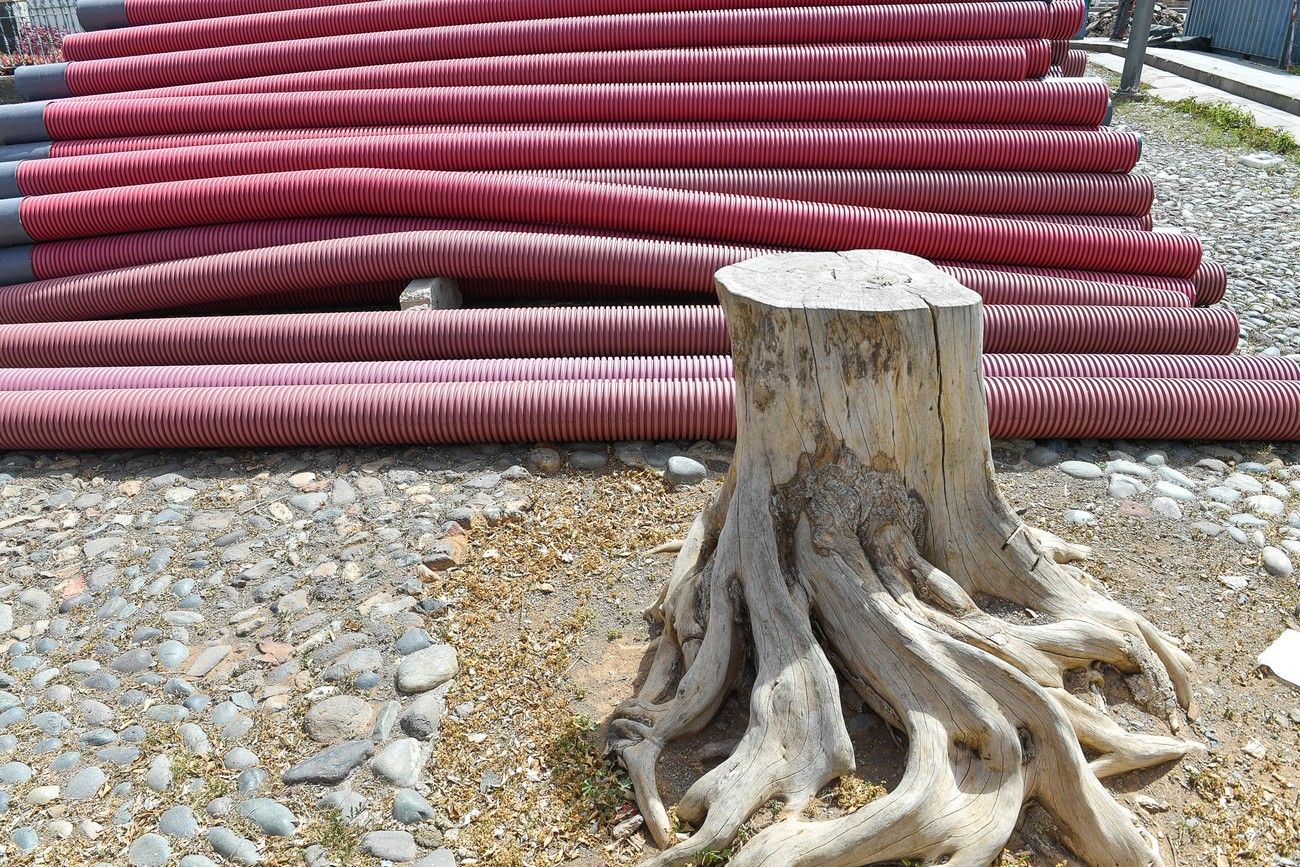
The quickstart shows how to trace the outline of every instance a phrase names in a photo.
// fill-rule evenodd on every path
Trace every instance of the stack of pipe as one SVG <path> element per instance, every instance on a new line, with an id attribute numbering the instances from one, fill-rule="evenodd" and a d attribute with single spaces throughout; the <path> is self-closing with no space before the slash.
<path id="1" fill-rule="evenodd" d="M 0 111 L 0 368 L 0 448 L 49 448 L 728 437 L 735 428 L 725 327 L 711 292 L 718 267 L 775 250 L 889 248 L 928 257 L 983 297 L 989 422 L 995 436 L 1300 438 L 1300 368 L 1287 361 L 1236 357 L 1237 319 L 1220 307 L 1227 275 L 1192 236 L 1151 228 L 1152 181 L 1133 172 L 1142 148 L 1136 135 L 1108 129 L 1109 93 L 1065 42 L 1083 20 L 1083 0 L 895 3 L 849 0 L 81 0 L 84 33 L 64 41 L 65 63 L 19 69 L 16 86 L 29 101 Z M 456 279 L 469 309 L 388 313 L 407 280 L 428 275 Z"/>

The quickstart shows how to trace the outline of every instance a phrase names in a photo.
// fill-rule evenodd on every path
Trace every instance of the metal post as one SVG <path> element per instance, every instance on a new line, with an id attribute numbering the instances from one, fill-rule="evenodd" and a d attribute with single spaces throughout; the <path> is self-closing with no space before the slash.
<path id="1" fill-rule="evenodd" d="M 1130 28 L 1124 66 L 1118 95 L 1129 97 L 1140 96 L 1141 73 L 1145 58 L 1153 20 L 1155 0 L 1136 0 L 1133 16 Z"/>

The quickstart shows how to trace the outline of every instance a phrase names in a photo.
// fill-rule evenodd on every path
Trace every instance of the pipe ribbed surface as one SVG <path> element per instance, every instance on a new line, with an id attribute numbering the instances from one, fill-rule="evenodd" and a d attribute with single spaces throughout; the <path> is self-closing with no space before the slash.
<path id="1" fill-rule="evenodd" d="M 838 3 L 819 0 L 457 0 L 453 2 L 430 2 L 426 0 L 388 0 L 382 3 L 359 4 L 248 14 L 96 32 L 67 34 L 61 43 L 65 60 L 81 61 L 325 37 L 497 22 L 585 17 L 621 14 L 802 6 L 867 5 L 847 0 Z"/>
<path id="2" fill-rule="evenodd" d="M 293 9 L 341 5 L 349 3 L 368 2 L 372 0 L 122 0 L 125 15 L 131 25 L 136 26 L 228 16 L 247 15 Z"/>
<path id="3" fill-rule="evenodd" d="M 985 353 L 1226 354 L 1234 351 L 1238 338 L 1238 320 L 1233 312 L 1217 308 L 1020 306 L 995 306 L 985 308 Z"/>
<path id="4" fill-rule="evenodd" d="M 338 238 L 432 230 L 529 231 L 554 234 L 557 230 L 551 227 L 406 218 L 341 218 L 313 220 L 291 220 L 206 226 L 39 244 L 26 248 L 28 266 L 37 279 L 44 280 L 223 253 Z M 1189 306 L 1190 293 L 1142 286 L 1082 281 L 956 266 L 942 266 L 962 283 L 978 293 L 989 304 L 1054 304 L 1132 306 Z M 530 294 L 521 291 L 509 296 L 492 294 L 487 297 L 551 298 L 556 284 L 541 283 Z M 582 297 L 601 298 L 595 286 Z M 600 287 L 612 298 L 615 289 L 628 287 Z M 649 292 L 646 286 L 630 287 L 634 292 Z"/>
<path id="5" fill-rule="evenodd" d="M 263 386 L 374 383 L 623 379 L 731 379 L 734 370 L 730 356 L 657 356 L 647 357 L 481 359 L 142 367 L 0 369 L 0 391 Z M 1300 381 L 1300 365 L 1285 359 L 1264 356 L 1032 355 L 988 355 L 982 360 L 985 377 L 1057 377 Z"/>
<path id="6" fill-rule="evenodd" d="M 570 179 L 898 208 L 966 213 L 1028 212 L 1142 217 L 1148 214 L 1154 190 L 1149 179 L 1138 175 L 935 171 L 932 166 L 955 168 L 973 157 L 980 169 L 999 156 L 997 146 L 1031 148 L 1043 139 L 1029 131 L 930 131 L 935 147 L 914 147 L 928 138 L 921 131 L 898 129 L 810 129 L 780 127 L 763 129 L 568 129 L 364 137 L 243 143 L 28 160 L 0 169 L 11 171 L 22 195 L 30 196 L 196 179 L 330 168 L 442 169 L 459 171 L 521 170 Z M 1073 137 L 1076 150 L 1096 148 L 1098 159 L 1121 158 L 1123 142 L 1109 135 L 1084 133 Z M 981 138 L 985 150 L 965 150 Z M 844 169 L 899 169 L 847 173 Z M 710 167 L 725 164 L 735 168 L 723 170 Z"/>
<path id="7" fill-rule="evenodd" d="M 700 125 L 607 125 L 603 132 L 654 141 L 666 136 L 683 141 L 692 132 L 704 139 L 730 132 L 737 149 L 749 149 L 776 159 L 787 150 L 777 144 L 784 140 L 792 152 L 826 153 L 811 167 L 826 168 L 860 165 L 865 153 L 882 168 L 1016 172 L 1107 173 L 1127 175 L 1139 158 L 1140 140 L 1132 134 L 1106 131 L 875 125 L 725 125 Z M 589 126 L 550 125 L 528 129 L 397 127 L 373 127 L 156 136 L 54 142 L 49 149 L 52 160 L 91 155 L 269 142 L 300 142 L 309 147 L 316 141 L 378 136 L 410 138 L 448 137 L 491 134 L 503 149 L 518 140 L 537 142 L 528 136 L 540 136 L 542 141 L 564 136 L 594 135 L 602 131 Z M 635 154 L 621 155 L 625 161 Z"/>
<path id="8" fill-rule="evenodd" d="M 302 364 L 259 364 L 155 367 L 59 368 L 0 370 L 0 391 L 142 388 L 213 387 L 371 383 L 623 379 L 724 379 L 732 377 L 732 362 L 729 356 L 655 356 L 647 357 L 474 359 Z"/>
<path id="9" fill-rule="evenodd" d="M 69 63 L 65 82 L 73 94 L 82 95 L 288 73 L 457 58 L 608 50 L 635 50 L 746 45 L 983 40 L 1052 38 L 1054 25 L 1048 5 L 1034 0 L 1015 2 L 729 10 L 633 14 L 464 25 L 295 40 Z"/>
<path id="10" fill-rule="evenodd" d="M 354 237 L 227 253 L 4 287 L 0 287 L 0 322 L 35 322 L 118 316 L 189 304 L 234 299 L 320 287 L 416 278 L 422 275 L 534 280 L 551 280 L 711 293 L 715 270 L 767 251 L 753 248 L 591 236 L 448 230 Z"/>
<path id="11" fill-rule="evenodd" d="M 54 240 L 202 224 L 335 215 L 437 216 L 567 226 L 810 249 L 883 248 L 939 259 L 1187 277 L 1196 271 L 1202 257 L 1199 239 L 1189 235 L 1118 230 L 963 215 L 949 215 L 574 181 L 541 177 L 361 169 L 338 169 L 233 178 L 211 179 L 24 198 L 19 210 L 23 229 L 33 240 Z"/>
<path id="12" fill-rule="evenodd" d="M 1165 379 L 1006 378 L 985 380 L 992 437 L 1248 440 L 1300 440 L 1300 383 L 1292 381 Z"/>
<path id="13" fill-rule="evenodd" d="M 1109 109 L 1109 90 L 1101 80 L 1058 79 L 1039 81 L 877 81 L 717 82 L 580 85 L 518 85 L 267 94 L 125 100 L 58 100 L 44 104 L 44 127 L 52 140 L 307 127 L 439 123 L 559 123 L 739 121 L 883 121 L 917 123 L 1042 124 L 1097 128 Z"/>
<path id="14" fill-rule="evenodd" d="M 714 306 L 671 307 L 621 307 L 469 309 L 418 313 L 298 314 L 92 322 L 51 322 L 0 326 L 0 365 L 11 367 L 170 365 L 476 358 L 722 354 L 730 351 L 721 308 Z M 1237 321 L 1232 312 L 1215 309 L 995 306 L 984 308 L 984 352 L 993 353 L 1227 354 L 1235 346 Z"/>
<path id="15" fill-rule="evenodd" d="M 1210 355 L 1111 355 L 1000 354 L 984 356 L 983 365 L 985 377 L 1070 377 L 1103 378 L 1257 380 L 1300 381 L 1300 364 L 1285 358 L 1270 356 Z"/>
<path id="16" fill-rule="evenodd" d="M 1051 213 L 1141 217 L 1148 216 L 1154 199 L 1154 185 L 1148 175 L 1100 173 L 903 170 L 867 170 L 681 169 L 585 169 L 541 171 L 546 176 L 605 182 L 867 206 L 953 213 Z"/>
<path id="17" fill-rule="evenodd" d="M 727 438 L 735 435 L 734 386 L 726 379 L 689 380 L 584 380 L 321 385 L 218 388 L 0 392 L 0 449 L 40 449 L 305 446 L 309 445 Z M 986 382 L 991 437 L 1078 437 L 1144 439 L 1294 439 L 1300 437 L 1300 383 L 1270 381 L 990 378 Z"/>
<path id="18" fill-rule="evenodd" d="M 633 51 L 590 52 L 458 59 L 298 73 L 80 97 L 90 100 L 201 96 L 244 93 L 276 93 L 483 85 L 730 81 L 831 80 L 1020 80 L 1042 76 L 1048 71 L 1049 43 L 1042 40 L 910 44 L 751 46 Z"/>

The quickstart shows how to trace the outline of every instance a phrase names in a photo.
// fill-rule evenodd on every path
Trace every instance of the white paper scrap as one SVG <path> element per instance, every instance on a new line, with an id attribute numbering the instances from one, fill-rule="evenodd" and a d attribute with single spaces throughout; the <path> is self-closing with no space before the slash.
<path id="1" fill-rule="evenodd" d="M 1300 631 L 1288 629 L 1258 657 L 1258 664 L 1269 668 L 1276 677 L 1294 687 L 1300 688 Z"/>

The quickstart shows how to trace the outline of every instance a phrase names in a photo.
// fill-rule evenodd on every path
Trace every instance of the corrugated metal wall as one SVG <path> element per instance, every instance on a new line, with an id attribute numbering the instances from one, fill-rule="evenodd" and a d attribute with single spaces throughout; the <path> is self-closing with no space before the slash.
<path id="1" fill-rule="evenodd" d="M 1208 36 L 1215 49 L 1247 56 L 1263 62 L 1281 63 L 1287 46 L 1292 45 L 1290 63 L 1300 62 L 1300 46 L 1290 36 L 1294 24 L 1293 15 L 1297 5 L 1296 0 L 1192 0 L 1184 31 L 1187 36 Z"/>

